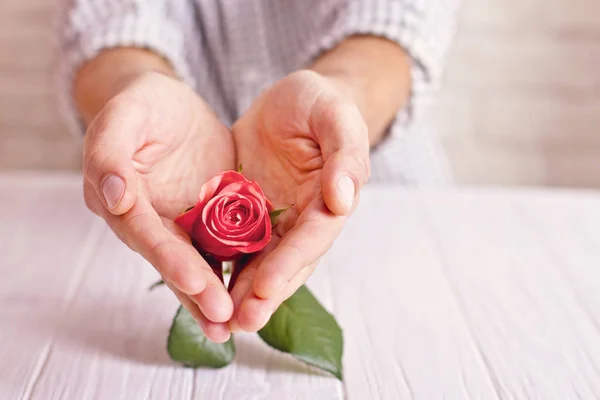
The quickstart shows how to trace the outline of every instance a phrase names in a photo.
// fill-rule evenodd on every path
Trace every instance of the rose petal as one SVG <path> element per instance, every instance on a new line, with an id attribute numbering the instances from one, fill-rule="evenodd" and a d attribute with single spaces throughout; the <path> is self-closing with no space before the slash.
<path id="1" fill-rule="evenodd" d="M 193 208 L 182 214 L 175 219 L 176 224 L 180 226 L 188 235 L 188 236 L 192 236 L 192 234 L 195 222 L 200 218 L 203 210 L 202 206 L 197 205 Z"/>
<path id="2" fill-rule="evenodd" d="M 269 213 L 273 208 L 272 204 L 266 199 L 262 190 L 256 182 L 249 181 L 242 175 L 234 171 L 226 171 L 216 176 L 202 186 L 197 206 L 193 209 L 178 218 L 193 238 L 199 248 L 223 260 L 234 259 L 242 253 L 253 253 L 261 250 L 269 243 L 272 234 Z"/>
<path id="3" fill-rule="evenodd" d="M 251 217 L 252 221 L 246 228 L 243 235 L 240 235 L 240 238 L 247 241 L 257 240 L 261 238 L 265 231 L 262 228 L 262 222 L 268 215 L 264 207 L 260 204 L 260 200 L 252 197 L 250 200 L 254 205 L 253 210 L 255 214 Z"/>
<path id="4" fill-rule="evenodd" d="M 226 193 L 230 192 L 252 196 L 260 201 L 262 204 L 266 202 L 266 198 L 262 189 L 258 183 L 253 181 L 246 181 L 244 182 L 238 181 L 232 182 L 225 186 L 220 190 L 220 193 Z"/>
<path id="5" fill-rule="evenodd" d="M 232 183 L 241 181 L 244 182 L 248 182 L 244 176 L 235 171 L 225 171 L 218 174 L 212 178 L 203 185 L 200 190 L 199 199 L 199 203 L 205 203 L 209 201 L 213 196 L 222 192 L 222 189 Z"/>
<path id="6" fill-rule="evenodd" d="M 214 212 L 215 205 L 219 202 L 222 196 L 216 196 L 209 200 L 203 210 L 201 218 L 199 218 L 194 226 L 194 238 L 198 243 L 201 248 L 206 249 L 209 247 L 216 245 L 220 243 L 208 227 L 209 222 L 215 219 L 210 217 Z"/>
<path id="7" fill-rule="evenodd" d="M 206 253 L 210 253 L 212 255 L 220 261 L 232 261 L 241 256 L 242 252 L 238 251 L 238 249 L 234 247 L 230 246 L 222 245 L 212 246 L 202 248 Z"/>
<path id="8" fill-rule="evenodd" d="M 248 230 L 244 238 L 244 240 L 249 241 L 255 241 L 259 240 L 263 237 L 264 237 L 266 230 L 264 227 L 264 217 L 263 219 L 257 220 L 254 224 L 251 229 Z"/>
<path id="9" fill-rule="evenodd" d="M 234 171 L 225 171 L 212 178 L 201 187 L 197 204 L 190 210 L 177 217 L 175 221 L 189 236 L 192 231 L 197 218 L 202 214 L 205 204 L 217 193 L 223 188 L 234 182 L 240 181 L 249 182 L 244 176 Z"/>
<path id="10" fill-rule="evenodd" d="M 250 200 L 244 198 L 231 202 L 227 204 L 223 212 L 223 222 L 229 226 L 234 229 L 244 225 L 248 223 L 249 218 L 249 209 L 252 205 Z M 234 215 L 238 217 L 238 223 L 232 223 L 230 216 Z"/>
<path id="11" fill-rule="evenodd" d="M 231 240 L 236 240 L 240 241 L 249 242 L 260 240 L 265 234 L 264 223 L 265 215 L 259 219 L 254 220 L 248 227 L 238 234 L 237 232 L 231 232 L 226 235 L 226 239 Z M 265 213 L 266 217 L 270 222 L 270 218 L 268 218 L 268 214 Z"/>
<path id="12" fill-rule="evenodd" d="M 221 213 L 215 215 L 216 221 L 214 221 L 216 224 L 215 233 L 222 234 L 226 236 L 233 233 L 234 234 L 247 228 L 246 227 L 250 221 L 248 208 L 252 207 L 251 201 L 243 196 L 228 194 L 222 194 L 223 198 L 227 203 L 221 211 Z M 241 211 L 242 209 L 245 216 L 245 221 L 240 225 L 232 224 L 228 219 L 227 215 L 236 204 Z M 237 200 L 231 201 L 233 198 L 237 198 Z M 224 203 L 223 199 L 219 204 Z"/>
<path id="13" fill-rule="evenodd" d="M 242 234 L 237 237 L 233 240 L 227 238 L 227 234 L 226 230 L 222 231 L 218 229 L 217 224 L 218 221 L 214 214 L 215 205 L 225 197 L 231 196 L 231 194 L 220 194 L 209 201 L 204 208 L 200 222 L 195 225 L 195 238 L 202 248 L 215 247 L 217 243 L 222 243 L 230 246 L 234 246 L 240 243 L 240 240 L 244 240 L 246 235 Z"/>
<path id="14" fill-rule="evenodd" d="M 257 252 L 263 249 L 270 242 L 272 234 L 272 229 L 270 221 L 270 218 L 266 218 L 263 222 L 265 230 L 264 235 L 260 240 L 255 241 L 250 244 L 243 246 L 237 246 L 237 251 L 247 254 Z"/>
<path id="15" fill-rule="evenodd" d="M 264 202 L 254 196 L 248 195 L 250 201 L 252 205 L 252 210 L 253 214 L 257 217 L 259 217 L 264 209 L 265 211 Z"/>

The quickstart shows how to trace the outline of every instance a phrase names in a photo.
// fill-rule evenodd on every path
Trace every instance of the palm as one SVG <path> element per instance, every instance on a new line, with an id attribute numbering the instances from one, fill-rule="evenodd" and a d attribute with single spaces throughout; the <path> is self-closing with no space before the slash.
<path id="1" fill-rule="evenodd" d="M 138 85 L 134 85 L 128 93 L 130 97 L 138 100 L 136 129 L 140 137 L 135 138 L 135 152 L 132 157 L 133 164 L 138 180 L 138 190 L 142 192 L 160 216 L 172 220 L 186 208 L 196 203 L 198 194 L 203 183 L 220 171 L 234 168 L 235 160 L 233 140 L 229 131 L 217 118 L 206 103 L 188 87 L 169 78 L 157 76 L 147 83 L 143 81 Z M 135 113 L 129 112 L 128 117 Z"/>
<path id="2" fill-rule="evenodd" d="M 149 74 L 138 78 L 110 101 L 91 124 L 85 137 L 84 154 L 85 198 L 90 209 L 102 216 L 122 240 L 152 263 L 182 303 L 202 326 L 210 339 L 223 342 L 229 338 L 229 331 L 224 322 L 230 318 L 233 306 L 227 291 L 207 263 L 190 244 L 189 239 L 173 220 L 187 207 L 196 203 L 202 184 L 218 172 L 234 168 L 235 156 L 231 133 L 217 118 L 204 101 L 185 85 L 173 79 L 157 74 Z M 104 182 L 111 190 L 104 191 Z M 123 188 L 119 193 L 119 180 Z"/>
<path id="3" fill-rule="evenodd" d="M 233 141 L 231 135 L 223 125 L 212 115 L 207 115 L 207 120 L 203 125 L 205 129 L 201 132 L 181 125 L 172 127 L 172 135 L 160 138 L 155 142 L 150 142 L 139 150 L 134 156 L 134 163 L 141 187 L 146 192 L 158 214 L 168 219 L 173 219 L 186 208 L 196 203 L 198 194 L 203 183 L 222 170 L 234 169 L 234 158 Z"/>
<path id="4" fill-rule="evenodd" d="M 312 131 L 309 123 L 312 99 L 318 93 L 311 93 L 310 81 L 296 79 L 280 83 L 261 96 L 253 108 L 233 126 L 238 156 L 238 161 L 242 164 L 244 173 L 247 177 L 260 183 L 266 195 L 276 208 L 294 205 L 295 212 L 287 213 L 283 226 L 288 228 L 292 226 L 295 219 L 320 192 L 320 181 L 324 160 L 318 140 Z M 295 99 L 285 103 L 285 107 L 281 107 L 282 99 Z"/>
<path id="5" fill-rule="evenodd" d="M 353 205 L 356 191 L 368 178 L 368 138 L 365 125 L 356 105 L 341 94 L 331 81 L 313 72 L 300 71 L 283 79 L 260 96 L 251 108 L 233 127 L 233 131 L 238 160 L 243 166 L 244 175 L 260 183 L 266 195 L 277 208 L 295 204 L 291 212 L 286 212 L 276 227 L 278 238 L 240 272 L 231 294 L 236 309 L 233 324 L 247 331 L 255 331 L 263 327 L 270 313 L 308 279 L 315 267 L 318 258 L 324 254 L 340 232 Z M 338 182 L 351 180 L 349 190 L 340 190 L 349 187 Z"/>

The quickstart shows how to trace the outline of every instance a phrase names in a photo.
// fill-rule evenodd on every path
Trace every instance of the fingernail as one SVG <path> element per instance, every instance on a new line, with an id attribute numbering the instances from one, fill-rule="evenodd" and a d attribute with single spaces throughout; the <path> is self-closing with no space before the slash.
<path id="1" fill-rule="evenodd" d="M 339 178 L 337 184 L 337 188 L 341 198 L 348 210 L 352 209 L 354 201 L 355 191 L 355 185 L 353 179 L 346 175 Z"/>
<path id="2" fill-rule="evenodd" d="M 114 209 L 120 201 L 124 193 L 125 188 L 125 184 L 123 180 L 119 177 L 114 175 L 108 175 L 104 180 L 102 184 L 102 192 L 105 199 L 107 205 L 110 210 Z"/>

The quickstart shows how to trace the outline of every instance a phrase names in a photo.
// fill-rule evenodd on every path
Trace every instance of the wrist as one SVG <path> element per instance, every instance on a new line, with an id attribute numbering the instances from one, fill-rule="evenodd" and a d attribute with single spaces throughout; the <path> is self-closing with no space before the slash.
<path id="1" fill-rule="evenodd" d="M 175 78 L 175 73 L 166 60 L 151 51 L 137 48 L 115 48 L 103 51 L 94 58 L 86 63 L 77 71 L 73 83 L 73 97 L 75 105 L 83 121 L 87 125 L 104 106 L 107 102 L 120 92 L 132 82 L 147 73 L 158 72 Z"/>
<path id="2" fill-rule="evenodd" d="M 383 38 L 372 36 L 353 36 L 343 41 L 336 47 L 320 56 L 314 63 L 311 68 L 331 81 L 358 106 L 369 129 L 369 137 L 371 146 L 379 142 L 399 111 L 408 101 L 410 90 L 410 72 L 409 59 L 405 52 L 398 44 Z"/>
<path id="3" fill-rule="evenodd" d="M 367 111 L 366 106 L 366 97 L 363 89 L 367 86 L 359 81 L 361 81 L 361 76 L 356 76 L 343 71 L 322 72 L 321 74 L 334 88 L 346 98 L 354 103 L 359 109 L 364 116 Z"/>

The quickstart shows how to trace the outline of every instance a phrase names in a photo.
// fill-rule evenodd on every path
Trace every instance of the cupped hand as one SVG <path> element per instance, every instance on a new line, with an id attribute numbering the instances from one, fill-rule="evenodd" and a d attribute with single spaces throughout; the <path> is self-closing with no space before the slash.
<path id="1" fill-rule="evenodd" d="M 263 93 L 233 127 L 233 131 L 238 160 L 242 164 L 245 177 L 260 183 L 266 195 L 276 208 L 294 206 L 280 218 L 270 245 L 246 266 L 237 278 L 231 293 L 235 308 L 234 316 L 229 323 L 232 330 L 257 331 L 265 325 L 271 315 L 283 301 L 293 294 L 311 275 L 320 257 L 324 255 L 340 232 L 348 216 L 357 202 L 359 190 L 369 177 L 369 145 L 367 128 L 358 108 L 344 93 L 339 83 L 311 71 L 299 71 L 288 76 Z"/>
<path id="2" fill-rule="evenodd" d="M 188 87 L 179 81 L 158 73 L 147 73 L 136 79 L 105 105 L 90 125 L 85 137 L 83 162 L 84 192 L 87 205 L 94 212 L 104 218 L 119 238 L 149 261 L 157 270 L 182 303 L 198 321 L 208 338 L 216 342 L 226 341 L 230 335 L 226 322 L 231 318 L 233 311 L 232 300 L 219 278 L 191 244 L 186 234 L 174 224 L 174 219 L 189 206 L 195 204 L 201 185 L 218 172 L 235 168 L 235 151 L 231 134 L 217 118 L 206 103 Z"/>

